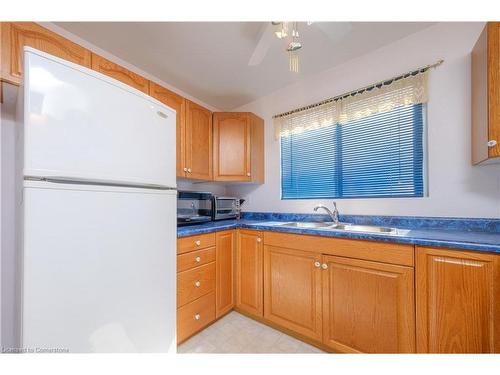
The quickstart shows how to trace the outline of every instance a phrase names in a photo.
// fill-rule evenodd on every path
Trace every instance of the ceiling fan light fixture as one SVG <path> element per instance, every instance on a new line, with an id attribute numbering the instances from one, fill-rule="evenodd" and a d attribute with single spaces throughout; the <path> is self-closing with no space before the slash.
<path id="1" fill-rule="evenodd" d="M 296 41 L 293 41 L 289 43 L 287 49 L 288 52 L 292 51 L 296 51 L 302 48 L 302 44 L 300 42 Z"/>
<path id="2" fill-rule="evenodd" d="M 274 34 L 275 34 L 277 38 L 282 39 L 286 38 L 288 35 L 288 23 L 286 22 L 272 22 L 272 24 L 274 28 Z"/>

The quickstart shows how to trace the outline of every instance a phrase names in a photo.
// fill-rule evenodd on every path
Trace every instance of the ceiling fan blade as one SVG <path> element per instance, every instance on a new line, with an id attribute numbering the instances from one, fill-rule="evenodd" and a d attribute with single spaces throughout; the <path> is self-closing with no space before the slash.
<path id="1" fill-rule="evenodd" d="M 337 42 L 344 36 L 350 32 L 352 28 L 352 24 L 349 22 L 315 22 L 310 25 L 317 27 L 320 30 L 329 38 L 331 42 Z"/>
<path id="2" fill-rule="evenodd" d="M 273 26 L 271 22 L 266 22 L 266 24 L 262 26 L 258 43 L 257 44 L 248 63 L 249 66 L 254 66 L 258 65 L 262 62 L 275 38 L 273 30 Z"/>

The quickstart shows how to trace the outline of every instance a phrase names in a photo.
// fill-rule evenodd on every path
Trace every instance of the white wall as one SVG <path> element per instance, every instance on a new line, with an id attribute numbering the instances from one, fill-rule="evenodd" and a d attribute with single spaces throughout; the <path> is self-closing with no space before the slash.
<path id="1" fill-rule="evenodd" d="M 344 93 L 436 61 L 443 58 L 444 64 L 431 71 L 429 80 L 428 127 L 428 180 L 429 196 L 425 198 L 399 199 L 346 199 L 337 201 L 341 213 L 348 214 L 484 217 L 500 218 L 500 165 L 472 167 L 470 161 L 470 52 L 483 27 L 483 23 L 440 23 L 340 66 L 309 77 L 237 109 L 239 111 L 251 111 L 264 118 L 266 126 L 265 140 L 266 164 L 266 183 L 260 186 L 229 186 L 226 193 L 247 198 L 243 211 L 293 212 L 310 213 L 315 204 L 331 202 L 323 200 L 280 200 L 280 171 L 279 142 L 274 139 L 272 120 L 273 115 Z"/>

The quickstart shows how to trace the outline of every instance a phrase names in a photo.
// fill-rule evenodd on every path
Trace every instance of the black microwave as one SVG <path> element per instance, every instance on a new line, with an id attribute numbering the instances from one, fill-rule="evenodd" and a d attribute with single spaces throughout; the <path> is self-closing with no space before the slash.
<path id="1" fill-rule="evenodd" d="M 197 224 L 211 221 L 213 216 L 213 194 L 208 192 L 178 191 L 177 206 L 177 222 L 178 226 L 193 224 Z"/>

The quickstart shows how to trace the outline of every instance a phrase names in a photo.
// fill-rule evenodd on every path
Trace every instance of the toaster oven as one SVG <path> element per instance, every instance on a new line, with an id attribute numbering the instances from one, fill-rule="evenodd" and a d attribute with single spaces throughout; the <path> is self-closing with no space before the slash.
<path id="1" fill-rule="evenodd" d="M 214 199 L 213 220 L 234 219 L 239 219 L 240 215 L 240 199 L 233 197 L 225 197 L 215 196 Z"/>

